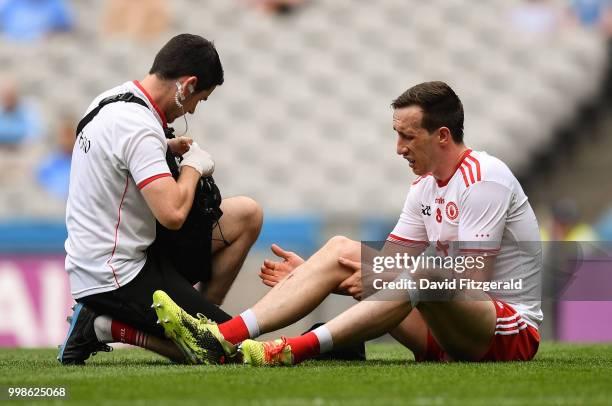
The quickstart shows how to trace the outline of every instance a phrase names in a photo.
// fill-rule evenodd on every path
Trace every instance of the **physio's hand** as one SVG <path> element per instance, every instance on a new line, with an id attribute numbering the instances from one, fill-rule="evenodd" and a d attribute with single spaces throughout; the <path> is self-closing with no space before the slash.
<path id="1" fill-rule="evenodd" d="M 183 166 L 189 166 L 195 169 L 199 172 L 201 176 L 207 176 L 211 175 L 214 171 L 215 164 L 210 154 L 200 148 L 196 142 L 193 142 L 190 147 L 188 151 L 183 154 L 183 159 L 179 165 L 182 169 Z"/>
<path id="2" fill-rule="evenodd" d="M 169 139 L 167 141 L 168 146 L 174 156 L 181 156 L 189 150 L 190 146 L 193 142 L 191 138 L 184 136 L 180 136 L 175 138 Z"/>
<path id="3" fill-rule="evenodd" d="M 353 274 L 343 281 L 338 287 L 335 292 L 336 293 L 345 295 L 349 295 L 359 301 L 362 299 L 363 289 L 361 277 L 361 263 L 358 261 L 353 261 L 346 258 L 340 257 L 337 262 L 342 266 L 347 268 L 353 272 Z"/>
<path id="4" fill-rule="evenodd" d="M 266 259 L 261 267 L 261 271 L 259 275 L 265 285 L 272 287 L 276 285 L 283 278 L 304 262 L 302 258 L 293 252 L 283 250 L 280 246 L 274 244 L 270 247 L 274 254 L 283 259 L 282 262 L 270 260 Z"/>

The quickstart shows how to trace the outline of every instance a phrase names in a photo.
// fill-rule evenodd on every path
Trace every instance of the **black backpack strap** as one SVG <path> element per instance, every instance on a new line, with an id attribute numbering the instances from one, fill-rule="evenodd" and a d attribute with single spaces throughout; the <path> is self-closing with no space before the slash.
<path id="1" fill-rule="evenodd" d="M 132 93 L 124 93 L 105 98 L 99 102 L 98 106 L 91 110 L 79 123 L 76 130 L 76 137 L 80 134 L 84 128 L 99 112 L 103 107 L 109 104 L 117 102 L 127 102 L 136 103 L 145 107 L 149 110 L 149 108 L 146 102 Z"/>

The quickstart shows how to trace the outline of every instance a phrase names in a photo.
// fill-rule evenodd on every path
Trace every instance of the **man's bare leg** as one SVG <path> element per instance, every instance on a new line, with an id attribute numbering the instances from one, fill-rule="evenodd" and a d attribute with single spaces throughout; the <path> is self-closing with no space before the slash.
<path id="1" fill-rule="evenodd" d="M 270 332 L 294 323 L 311 312 L 332 292 L 336 289 L 341 282 L 351 275 L 351 271 L 339 264 L 338 259 L 344 257 L 359 262 L 361 253 L 361 244 L 344 237 L 337 236 L 332 238 L 316 253 L 273 288 L 251 308 L 258 321 L 260 333 Z"/>
<path id="2" fill-rule="evenodd" d="M 418 308 L 414 308 L 403 321 L 400 322 L 396 327 L 389 331 L 389 333 L 393 338 L 413 352 L 415 356 L 420 356 L 425 354 L 427 349 L 427 335 L 428 327 Z"/>
<path id="3" fill-rule="evenodd" d="M 242 266 L 249 251 L 259 236 L 263 220 L 263 212 L 260 205 L 250 198 L 239 196 L 222 200 L 221 208 L 223 213 L 218 226 L 213 229 L 212 256 L 212 277 L 210 282 L 206 284 L 201 291 L 206 299 L 218 305 L 222 303 Z"/>
<path id="4" fill-rule="evenodd" d="M 322 348 L 328 350 L 334 347 L 341 347 L 348 344 L 375 338 L 395 328 L 396 335 L 405 334 L 403 342 L 413 345 L 415 350 L 420 346 L 423 353 L 422 328 L 417 332 L 403 330 L 410 324 L 405 321 L 412 309 L 410 300 L 401 301 L 374 301 L 368 300 L 357 304 L 324 325 L 319 333 L 310 336 L 306 335 L 287 340 L 292 350 L 294 362 L 299 362 L 304 359 L 317 355 Z M 462 360 L 479 360 L 488 349 L 495 330 L 496 316 L 494 305 L 483 292 L 481 297 L 476 293 L 472 300 L 428 302 L 418 303 L 418 310 L 435 338 L 451 357 Z M 403 319 L 405 324 L 397 327 Z"/>
<path id="5" fill-rule="evenodd" d="M 361 254 L 361 244 L 344 237 L 333 237 L 317 252 L 305 262 L 294 270 L 275 286 L 260 300 L 252 307 L 229 321 L 219 325 L 219 329 L 224 339 L 234 344 L 239 343 L 249 338 L 287 326 L 297 321 L 312 311 L 353 272 L 338 262 L 340 257 L 347 258 L 354 261 L 359 261 Z"/>
<path id="6" fill-rule="evenodd" d="M 342 346 L 371 339 L 396 329 L 396 335 L 404 334 L 403 341 L 421 354 L 425 353 L 426 347 L 423 324 L 417 318 L 407 319 L 415 304 L 421 317 L 436 339 L 451 357 L 463 360 L 476 360 L 481 358 L 488 349 L 495 330 L 496 318 L 495 308 L 489 297 L 482 291 L 471 291 L 439 290 L 425 302 L 418 301 L 422 294 L 417 291 L 388 290 L 377 292 L 368 299 L 357 304 L 322 326 L 302 336 L 287 339 L 281 342 L 273 342 L 266 345 L 249 340 L 243 343 L 243 353 L 246 361 L 254 364 L 297 363 L 330 350 L 335 346 Z M 397 277 L 415 280 L 423 278 L 440 282 L 447 276 L 438 270 L 419 269 L 416 273 Z M 282 345 L 283 351 L 274 351 L 274 354 L 282 354 L 281 358 L 262 356 L 261 353 Z M 412 332 L 403 330 L 416 325 L 417 331 Z M 292 354 L 289 358 L 287 350 Z M 402 327 L 396 327 L 403 322 Z"/>
<path id="7" fill-rule="evenodd" d="M 424 355 L 427 350 L 427 334 L 428 328 L 436 340 L 450 355 L 455 354 L 458 359 L 464 359 L 466 354 L 475 354 L 474 358 L 479 358 L 480 353 L 488 349 L 494 328 L 495 310 L 491 311 L 493 305 L 487 296 L 475 300 L 477 305 L 467 304 L 468 309 L 464 309 L 466 302 L 423 302 L 415 309 L 397 326 L 389 332 L 396 340 L 408 348 L 417 356 Z M 461 329 L 461 325 L 466 326 L 466 330 Z M 468 334 L 467 340 L 464 334 L 465 330 Z M 473 344 L 474 348 L 468 348 Z"/>
<path id="8" fill-rule="evenodd" d="M 332 337 L 334 346 L 342 346 L 351 343 L 364 341 L 378 337 L 390 331 L 406 318 L 412 309 L 409 300 L 403 301 L 380 301 L 366 300 L 353 306 L 340 315 L 329 321 L 326 325 L 330 332 Z"/>
<path id="9" fill-rule="evenodd" d="M 406 318 L 412 308 L 405 292 L 392 298 L 378 293 L 371 298 L 380 300 L 362 301 L 327 323 L 299 337 L 288 338 L 267 343 L 261 343 L 251 340 L 244 341 L 242 345 L 242 351 L 245 363 L 256 365 L 296 364 L 330 350 L 335 346 L 341 346 L 355 342 L 360 342 L 377 337 L 391 330 Z M 394 300 L 383 300 L 388 298 Z"/>
<path id="10" fill-rule="evenodd" d="M 237 275 L 250 249 L 256 240 L 261 229 L 263 218 L 263 212 L 260 206 L 252 199 L 240 196 L 222 200 L 221 210 L 225 213 L 219 221 L 220 225 L 213 230 L 213 243 L 212 247 L 213 259 L 213 276 L 211 282 L 206 286 L 203 294 L 209 300 L 217 304 L 221 304 Z M 141 347 L 150 350 L 170 359 L 175 362 L 181 363 L 185 361 L 183 354 L 173 342 L 167 339 L 146 334 L 146 339 Z M 228 241 L 228 245 L 223 240 Z"/>
<path id="11" fill-rule="evenodd" d="M 455 301 L 424 302 L 419 305 L 420 312 L 436 340 L 448 354 L 457 359 L 466 360 L 476 360 L 482 357 L 488 350 L 495 331 L 496 321 L 496 312 L 494 304 L 487 295 L 482 292 L 472 292 L 473 297 L 467 300 Z"/>
<path id="12" fill-rule="evenodd" d="M 153 336 L 148 336 L 146 344 L 143 348 L 152 351 L 169 359 L 175 362 L 180 363 L 185 363 L 185 358 L 182 353 L 176 345 L 170 340 Z"/>
<path id="13" fill-rule="evenodd" d="M 359 303 L 326 324 L 335 347 L 374 338 L 393 330 L 411 350 L 422 353 L 426 350 L 426 325 L 430 324 L 434 337 L 449 337 L 453 342 L 448 348 L 449 353 L 468 359 L 477 358 L 486 352 L 495 326 L 495 310 L 487 295 L 462 301 L 419 303 L 420 319 L 407 317 L 412 309 L 409 299 L 383 301 L 369 300 Z M 350 271 L 338 263 L 339 256 L 359 262 L 361 254 L 361 244 L 343 237 L 334 237 L 325 246 L 278 284 L 249 310 L 231 321 L 224 324 L 228 327 L 239 319 L 243 328 L 225 328 L 223 324 L 219 326 L 225 338 L 234 343 L 239 342 L 251 337 L 281 328 L 298 320 L 310 312 L 344 280 L 350 275 Z M 440 339 L 440 344 L 445 345 L 447 341 Z M 415 331 L 405 331 L 414 327 Z M 249 326 L 249 318 L 251 323 L 256 327 Z"/>

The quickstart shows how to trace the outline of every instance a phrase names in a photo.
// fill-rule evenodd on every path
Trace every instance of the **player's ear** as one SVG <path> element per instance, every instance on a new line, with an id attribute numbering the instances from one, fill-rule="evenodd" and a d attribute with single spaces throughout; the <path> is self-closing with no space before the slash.
<path id="1" fill-rule="evenodd" d="M 439 143 L 442 145 L 446 145 L 452 142 L 453 142 L 452 135 L 450 131 L 447 127 L 442 127 L 437 130 L 439 137 Z"/>
<path id="2" fill-rule="evenodd" d="M 198 80 L 196 76 L 190 76 L 186 81 L 186 82 L 187 93 L 190 95 L 194 93 L 195 93 L 195 89 L 197 85 L 197 80 Z"/>

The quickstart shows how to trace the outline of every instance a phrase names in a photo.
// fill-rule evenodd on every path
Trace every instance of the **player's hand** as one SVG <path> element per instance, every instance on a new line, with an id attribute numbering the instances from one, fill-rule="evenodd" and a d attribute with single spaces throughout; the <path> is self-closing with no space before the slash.
<path id="1" fill-rule="evenodd" d="M 271 248 L 272 252 L 283 260 L 281 261 L 275 261 L 266 259 L 261 267 L 259 275 L 265 285 L 272 287 L 274 286 L 287 275 L 304 262 L 302 258 L 293 252 L 289 251 L 286 251 L 276 244 L 272 244 Z"/>
<path id="2" fill-rule="evenodd" d="M 190 147 L 193 142 L 193 139 L 184 136 L 180 136 L 175 138 L 169 139 L 167 141 L 168 146 L 174 156 L 182 156 L 188 151 Z"/>
<path id="3" fill-rule="evenodd" d="M 363 289 L 361 277 L 361 263 L 358 261 L 353 261 L 346 258 L 341 257 L 337 260 L 340 265 L 349 269 L 354 273 L 342 282 L 340 284 L 334 293 L 353 296 L 352 297 L 359 301 L 362 299 Z"/>
<path id="4" fill-rule="evenodd" d="M 199 146 L 196 142 L 192 142 L 188 151 L 183 154 L 183 159 L 179 165 L 182 169 L 183 166 L 189 166 L 195 169 L 199 172 L 201 176 L 209 176 L 214 172 L 215 164 L 210 154 L 199 147 Z"/>

